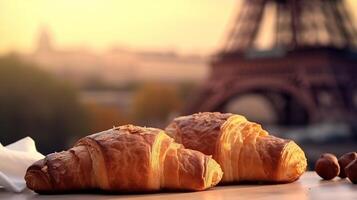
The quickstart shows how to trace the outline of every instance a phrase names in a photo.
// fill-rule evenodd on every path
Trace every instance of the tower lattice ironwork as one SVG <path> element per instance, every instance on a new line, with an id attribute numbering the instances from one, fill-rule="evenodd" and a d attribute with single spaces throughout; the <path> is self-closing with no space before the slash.
<path id="1" fill-rule="evenodd" d="M 212 57 L 210 75 L 187 106 L 185 112 L 186 114 L 200 111 L 227 111 L 227 104 L 234 99 L 249 94 L 259 94 L 269 101 L 278 118 L 278 124 L 299 124 L 331 119 L 352 121 L 356 119 L 357 114 L 357 55 L 355 50 L 357 46 L 357 34 L 355 25 L 347 9 L 346 3 L 342 0 L 244 0 L 240 11 L 233 24 L 223 48 Z M 269 49 L 259 50 L 259 39 L 266 31 L 267 26 L 271 30 L 270 38 L 263 38 L 270 41 Z M 269 16 L 268 26 L 263 24 Z"/>

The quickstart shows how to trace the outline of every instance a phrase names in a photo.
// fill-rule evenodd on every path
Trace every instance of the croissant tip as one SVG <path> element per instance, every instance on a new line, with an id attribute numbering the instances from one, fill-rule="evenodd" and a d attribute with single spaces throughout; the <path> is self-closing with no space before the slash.
<path id="1" fill-rule="evenodd" d="M 207 156 L 206 158 L 208 159 L 206 167 L 206 181 L 205 179 L 206 184 L 205 188 L 209 188 L 214 186 L 218 184 L 221 180 L 223 176 L 223 172 L 220 166 L 212 157 L 213 156 Z"/>
<path id="2" fill-rule="evenodd" d="M 27 188 L 28 188 L 35 191 L 47 191 L 51 189 L 50 185 L 46 177 L 47 176 L 43 174 L 43 172 L 36 170 L 28 170 L 26 174 L 24 178 L 25 178 Z"/>
<path id="3" fill-rule="evenodd" d="M 52 186 L 48 178 L 47 169 L 47 167 L 45 159 L 41 159 L 32 164 L 27 170 L 24 178 L 26 183 L 26 186 L 30 189 L 36 191 L 46 191 L 51 190 Z"/>
<path id="4" fill-rule="evenodd" d="M 307 160 L 304 151 L 293 141 L 289 141 L 289 142 L 286 146 L 283 157 L 281 158 L 285 159 L 285 166 L 286 167 L 281 170 L 285 173 L 279 178 L 290 181 L 291 182 L 298 180 L 301 175 L 306 171 L 307 165 Z"/>

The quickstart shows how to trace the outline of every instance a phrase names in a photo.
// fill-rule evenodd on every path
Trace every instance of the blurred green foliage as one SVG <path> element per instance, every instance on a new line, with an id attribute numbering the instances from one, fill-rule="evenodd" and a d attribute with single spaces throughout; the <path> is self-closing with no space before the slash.
<path id="1" fill-rule="evenodd" d="M 146 83 L 139 87 L 135 92 L 133 99 L 133 104 L 132 108 L 133 110 L 132 114 L 134 119 L 138 124 L 143 125 L 148 125 L 161 127 L 165 123 L 171 113 L 178 112 L 182 105 L 182 101 L 179 95 L 177 88 L 168 84 L 152 83 Z"/>
<path id="2" fill-rule="evenodd" d="M 69 138 L 81 136 L 87 133 L 86 120 L 86 115 L 84 110 L 78 99 L 78 94 L 76 90 L 68 84 L 39 69 L 34 65 L 22 62 L 14 56 L 7 56 L 0 58 L 0 141 L 4 144 L 12 142 L 27 136 L 31 136 L 37 143 L 38 149 L 43 153 L 47 153 L 57 151 L 68 145 L 67 142 Z"/>
<path id="3" fill-rule="evenodd" d="M 93 102 L 89 103 L 84 104 L 86 108 L 88 116 L 89 125 L 90 133 L 94 133 L 109 129 L 113 127 L 114 126 L 118 126 L 126 124 L 131 123 L 131 120 L 128 115 L 125 115 L 125 113 L 121 111 L 118 107 L 111 105 L 101 105 L 97 103 Z"/>
<path id="4" fill-rule="evenodd" d="M 130 99 L 130 108 L 120 108 L 115 104 L 112 105 L 95 102 L 87 103 L 80 101 L 80 91 L 72 85 L 42 70 L 34 64 L 30 64 L 21 60 L 15 56 L 7 56 L 5 57 L 0 57 L 0 142 L 5 145 L 27 136 L 32 137 L 36 142 L 38 148 L 41 152 L 46 154 L 61 150 L 71 146 L 77 139 L 86 135 L 104 130 L 120 125 L 130 123 L 139 125 L 163 128 L 170 117 L 177 115 L 188 95 L 195 86 L 191 83 L 172 84 L 168 83 L 145 83 L 135 82 L 117 87 L 108 86 L 97 80 L 92 80 L 90 87 L 81 89 L 84 91 L 90 89 L 92 90 L 120 92 L 125 91 L 134 94 Z"/>

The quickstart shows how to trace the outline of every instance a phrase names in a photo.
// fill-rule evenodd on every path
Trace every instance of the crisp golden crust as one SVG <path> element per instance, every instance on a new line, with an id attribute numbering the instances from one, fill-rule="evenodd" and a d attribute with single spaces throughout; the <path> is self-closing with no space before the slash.
<path id="1" fill-rule="evenodd" d="M 25 178 L 28 187 L 40 193 L 51 193 L 68 192 L 88 190 L 98 190 L 119 192 L 152 191 L 156 191 L 161 189 L 180 190 L 201 190 L 206 189 L 217 184 L 222 176 L 222 172 L 218 164 L 211 158 L 197 151 L 186 149 L 181 145 L 176 143 L 161 130 L 159 129 L 139 127 L 131 125 L 126 125 L 88 136 L 79 140 L 74 147 L 66 151 L 61 152 L 48 155 L 45 159 L 38 161 L 28 168 Z"/>
<path id="2" fill-rule="evenodd" d="M 280 164 L 282 161 L 282 155 L 284 148 L 290 141 L 279 138 L 272 136 L 267 136 L 265 137 L 261 137 L 257 138 L 256 149 L 257 150 L 261 160 L 262 160 L 262 164 L 264 167 L 265 176 L 260 178 L 262 179 L 269 180 L 276 180 L 278 177 L 279 168 Z"/>
<path id="3" fill-rule="evenodd" d="M 141 190 L 155 190 L 157 187 L 149 184 L 149 179 L 152 178 L 151 159 L 150 160 L 151 150 L 156 138 L 161 131 L 158 129 L 145 128 L 145 129 L 132 126 L 127 127 L 122 127 L 116 128 L 89 136 L 83 140 L 87 140 L 90 139 L 96 142 L 102 152 L 103 158 L 103 171 L 102 176 L 108 177 L 108 186 L 105 182 L 105 187 L 100 189 L 119 188 L 125 190 L 129 190 L 132 188 L 138 188 Z M 75 145 L 80 145 L 84 143 L 80 141 Z M 117 177 L 129 177 L 124 179 Z M 142 173 L 132 173 L 133 171 Z"/>
<path id="4" fill-rule="evenodd" d="M 92 184 L 90 173 L 92 171 L 91 166 L 91 161 L 88 159 L 79 159 L 78 156 L 82 156 L 83 154 L 87 154 L 85 148 L 81 148 L 77 147 L 72 149 L 68 151 L 64 151 L 59 153 L 55 153 L 47 155 L 46 158 L 38 161 L 28 168 L 25 178 L 28 188 L 36 188 L 37 191 L 48 191 L 46 190 L 60 191 L 65 189 L 69 187 L 75 190 L 80 190 L 86 188 L 95 188 Z M 85 171 L 82 166 L 90 166 Z M 65 162 L 69 160 L 73 160 L 70 162 Z"/>
<path id="5" fill-rule="evenodd" d="M 260 125 L 249 121 L 242 116 L 233 114 L 211 113 L 206 112 L 177 118 L 168 126 L 166 130 L 177 142 L 182 143 L 185 147 L 199 151 L 212 156 L 221 166 L 224 173 L 222 182 L 226 183 L 244 181 L 286 182 L 292 182 L 299 178 L 305 170 L 307 165 L 305 155 L 301 148 L 292 141 L 283 139 L 268 135 L 266 131 L 262 129 Z"/>
<path id="6" fill-rule="evenodd" d="M 215 144 L 218 140 L 221 134 L 220 128 L 223 124 L 232 114 L 228 113 L 227 114 L 223 114 L 216 112 L 211 113 L 209 112 L 200 113 L 176 118 L 166 129 L 166 131 L 169 135 L 174 137 L 176 142 L 184 144 L 184 146 L 193 146 L 201 152 L 207 155 L 215 155 L 214 149 L 210 147 Z M 200 148 L 195 146 L 200 145 Z M 198 144 L 197 141 L 201 141 Z"/>

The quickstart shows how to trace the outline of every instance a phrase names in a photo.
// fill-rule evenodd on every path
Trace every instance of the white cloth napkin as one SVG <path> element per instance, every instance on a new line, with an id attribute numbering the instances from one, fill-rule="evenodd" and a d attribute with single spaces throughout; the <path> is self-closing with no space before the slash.
<path id="1" fill-rule="evenodd" d="M 34 140 L 30 137 L 26 137 L 16 142 L 4 147 L 0 142 L 0 187 L 4 187 L 7 190 L 15 192 L 19 192 L 23 191 L 26 187 L 26 182 L 25 184 L 24 176 L 28 167 L 36 161 L 45 157 L 41 153 L 37 152 Z"/>

